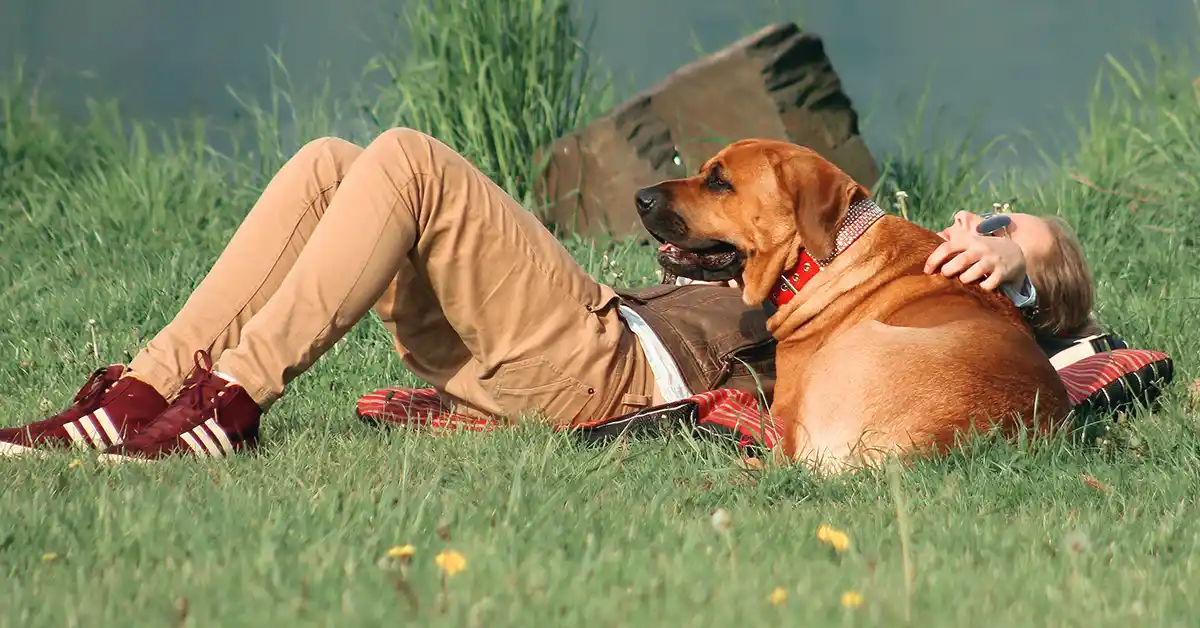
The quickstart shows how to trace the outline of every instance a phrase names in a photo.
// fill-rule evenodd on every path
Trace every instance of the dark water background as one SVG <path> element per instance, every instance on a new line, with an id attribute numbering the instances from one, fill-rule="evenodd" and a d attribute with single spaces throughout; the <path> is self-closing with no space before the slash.
<path id="1" fill-rule="evenodd" d="M 1028 132 L 1046 143 L 1074 137 L 1067 113 L 1081 114 L 1106 53 L 1123 60 L 1145 53 L 1151 41 L 1173 54 L 1195 49 L 1200 23 L 1192 0 L 888 0 L 782 0 L 782 7 L 760 0 L 581 0 L 584 10 L 597 20 L 590 48 L 617 76 L 620 89 L 645 88 L 697 55 L 696 45 L 711 51 L 769 22 L 795 19 L 824 38 L 829 53 L 864 121 L 868 142 L 877 156 L 890 149 L 913 115 L 915 101 L 929 81 L 932 105 L 948 109 L 944 130 L 954 136 L 974 127 L 982 137 Z M 264 98 L 268 87 L 266 47 L 282 46 L 284 60 L 298 82 L 314 82 L 327 71 L 335 90 L 347 90 L 377 47 L 369 38 L 382 36 L 380 16 L 403 4 L 378 0 L 206 0 L 200 3 L 151 0 L 0 0 L 0 77 L 9 72 L 18 53 L 26 56 L 28 72 L 46 71 L 48 92 L 67 112 L 80 113 L 84 96 L 119 97 L 127 113 L 160 122 L 195 113 L 222 119 L 238 108 L 225 89 L 228 85 Z"/>

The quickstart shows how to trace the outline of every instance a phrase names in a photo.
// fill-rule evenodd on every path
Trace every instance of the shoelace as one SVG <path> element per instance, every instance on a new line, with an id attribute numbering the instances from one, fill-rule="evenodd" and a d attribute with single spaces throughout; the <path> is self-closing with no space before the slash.
<path id="1" fill-rule="evenodd" d="M 74 398 L 73 407 L 89 407 L 99 402 L 102 397 L 108 390 L 119 378 L 113 378 L 108 376 L 109 368 L 101 368 L 93 372 Z"/>
<path id="2" fill-rule="evenodd" d="M 209 411 L 216 409 L 217 394 L 224 386 L 224 381 L 214 374 L 211 356 L 208 351 L 201 349 L 194 354 L 195 368 L 184 381 L 181 394 L 171 405 L 171 418 L 176 420 L 165 421 L 161 420 L 153 422 L 139 438 L 144 438 L 153 442 L 165 437 L 174 437 L 193 426 L 188 425 Z M 181 407 L 183 412 L 175 411 Z"/>

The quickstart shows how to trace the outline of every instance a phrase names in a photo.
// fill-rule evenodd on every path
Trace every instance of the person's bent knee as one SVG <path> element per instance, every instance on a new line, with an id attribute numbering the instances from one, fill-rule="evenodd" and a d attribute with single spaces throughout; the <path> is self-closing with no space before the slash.
<path id="1" fill-rule="evenodd" d="M 298 150 L 291 161 L 302 163 L 315 164 L 328 162 L 334 166 L 334 170 L 340 174 L 344 174 L 354 160 L 363 152 L 363 148 L 351 142 L 337 137 L 329 136 L 315 139 L 308 142 Z"/>
<path id="2" fill-rule="evenodd" d="M 400 155 L 404 157 L 403 161 L 415 168 L 423 169 L 428 160 L 432 159 L 436 148 L 439 144 L 435 138 L 423 132 L 408 127 L 395 127 L 380 133 L 367 148 L 367 151 L 379 155 Z"/>
<path id="3" fill-rule="evenodd" d="M 431 136 L 421 131 L 407 127 L 393 127 L 379 134 L 374 142 L 382 142 L 398 144 L 405 146 L 424 145 L 434 138 Z"/>

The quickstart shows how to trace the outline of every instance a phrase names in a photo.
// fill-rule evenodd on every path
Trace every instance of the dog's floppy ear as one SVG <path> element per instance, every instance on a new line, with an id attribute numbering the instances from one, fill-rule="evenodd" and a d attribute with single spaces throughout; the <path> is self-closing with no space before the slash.
<path id="1" fill-rule="evenodd" d="M 810 149 L 797 147 L 775 154 L 774 166 L 779 193 L 778 202 L 784 205 L 783 212 L 793 217 L 795 230 L 791 241 L 773 250 L 760 250 L 746 259 L 743 274 L 743 301 L 750 305 L 758 305 L 766 299 L 781 273 L 798 263 L 799 248 L 804 247 L 814 259 L 823 260 L 834 254 L 836 247 L 836 233 L 852 202 L 869 196 L 869 192 L 845 173 Z"/>
<path id="2" fill-rule="evenodd" d="M 851 204 L 857 200 L 869 196 L 869 192 L 836 166 L 813 153 L 806 151 L 782 160 L 778 168 L 781 185 L 792 200 L 797 232 L 800 243 L 815 260 L 824 260 L 834 255 L 836 248 L 836 234 Z"/>

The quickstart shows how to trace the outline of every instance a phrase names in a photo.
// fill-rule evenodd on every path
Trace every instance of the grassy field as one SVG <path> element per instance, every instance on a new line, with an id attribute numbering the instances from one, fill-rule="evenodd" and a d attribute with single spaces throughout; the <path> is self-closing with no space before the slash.
<path id="1" fill-rule="evenodd" d="M 497 434 L 440 436 L 370 428 L 352 417 L 356 396 L 384 384 L 417 383 L 400 365 L 378 320 L 366 320 L 295 385 L 266 418 L 264 455 L 218 462 L 179 460 L 147 467 L 100 468 L 88 458 L 65 453 L 38 460 L 0 460 L 0 626 L 332 625 L 601 626 L 649 625 L 1062 626 L 1195 625 L 1200 608 L 1200 421 L 1186 388 L 1200 373 L 1200 211 L 1200 85 L 1193 74 L 1161 57 L 1146 68 L 1108 63 L 1086 119 L 1076 120 L 1080 146 L 1068 162 L 985 180 L 978 150 L 956 141 L 914 140 L 893 161 L 880 198 L 906 189 L 914 221 L 939 226 L 956 210 L 1015 199 L 1019 210 L 1062 214 L 1078 227 L 1097 274 L 1100 317 L 1134 345 L 1168 351 L 1178 371 L 1161 409 L 1125 416 L 1102 441 L 1017 443 L 977 439 L 943 459 L 923 461 L 901 472 L 822 480 L 792 469 L 740 469 L 736 451 L 682 436 L 598 449 L 534 426 Z M 0 422 L 21 424 L 65 405 L 91 368 L 129 357 L 173 315 L 235 229 L 270 174 L 302 140 L 337 128 L 336 108 L 322 97 L 247 104 L 247 123 L 234 151 L 219 155 L 208 147 L 216 130 L 191 122 L 163 131 L 123 118 L 114 104 L 98 104 L 89 122 L 63 122 L 27 77 L 13 76 L 0 91 Z M 488 10 L 402 56 L 387 50 L 375 65 L 410 89 L 385 88 L 365 108 L 374 125 L 412 124 L 431 130 L 475 158 L 517 197 L 528 200 L 529 147 L 594 115 L 606 98 L 572 42 L 577 28 L 550 1 L 534 12 L 483 2 Z M 572 240 L 568 244 L 590 272 L 613 284 L 656 282 L 650 250 L 631 243 Z M 443 581 L 433 558 L 444 549 L 462 553 L 467 569 Z M 846 532 L 850 545 L 839 553 L 817 538 L 821 524 Z M 379 563 L 390 548 L 409 544 L 416 549 L 408 567 Z M 432 32 L 440 13 L 415 11 L 411 28 Z M 483 71 L 477 63 L 495 49 L 506 49 L 505 61 Z M 454 68 L 475 68 L 480 81 L 462 81 Z M 728 526 L 712 524 L 717 508 L 728 514 Z M 551 71 L 563 80 L 526 81 Z"/>

